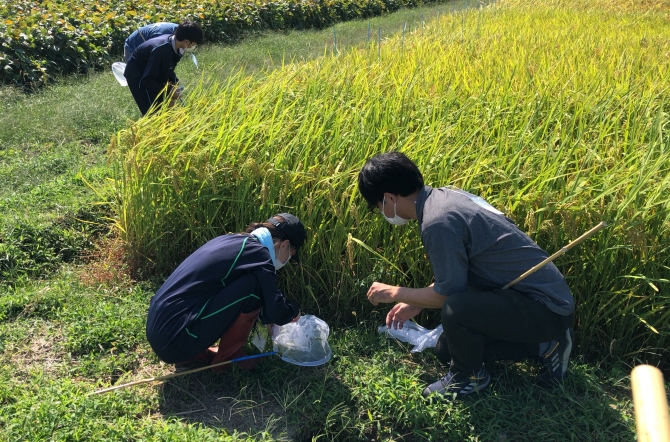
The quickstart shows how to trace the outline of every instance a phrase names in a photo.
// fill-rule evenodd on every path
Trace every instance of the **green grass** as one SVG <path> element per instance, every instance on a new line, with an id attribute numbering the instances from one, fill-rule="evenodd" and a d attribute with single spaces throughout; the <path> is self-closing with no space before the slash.
<path id="1" fill-rule="evenodd" d="M 335 40 L 337 40 L 337 50 L 341 52 L 354 47 L 360 47 L 368 43 L 368 24 L 370 28 L 370 41 L 376 41 L 380 32 L 383 40 L 401 32 L 404 25 L 406 34 L 424 27 L 427 21 L 468 8 L 489 4 L 490 0 L 480 2 L 476 0 L 459 0 L 435 6 L 427 6 L 401 10 L 391 15 L 372 18 L 368 20 L 356 20 L 338 24 L 334 27 L 323 30 L 293 31 L 265 34 L 248 37 L 243 44 L 244 50 L 239 50 L 238 46 L 207 46 L 198 52 L 198 60 L 210 67 L 203 70 L 206 75 L 214 75 L 224 79 L 242 67 L 247 74 L 279 68 L 284 64 L 305 62 L 332 53 Z M 188 62 L 188 72 L 195 70 Z"/>
<path id="2" fill-rule="evenodd" d="M 329 364 L 316 368 L 302 368 L 285 363 L 276 357 L 265 359 L 254 374 L 235 369 L 231 374 L 202 373 L 173 379 L 164 384 L 145 385 L 104 395 L 86 396 L 99 387 L 167 373 L 172 369 L 158 361 L 143 338 L 145 312 L 153 289 L 147 284 L 93 288 L 82 285 L 74 274 L 64 270 L 56 279 L 24 285 L 21 289 L 3 290 L 1 310 L 5 315 L 0 327 L 1 350 L 0 435 L 4 440 L 149 440 L 245 440 L 246 436 L 225 437 L 235 430 L 260 439 L 279 440 L 500 440 L 505 436 L 510 440 L 629 440 L 633 435 L 633 419 L 627 373 L 615 370 L 608 372 L 576 360 L 571 366 L 571 375 L 562 387 L 552 391 L 533 386 L 532 378 L 538 369 L 531 364 L 493 364 L 489 368 L 493 376 L 493 385 L 485 394 L 457 403 L 421 398 L 422 387 L 445 372 L 431 353 L 411 354 L 407 345 L 384 338 L 376 332 L 379 314 L 349 327 L 333 329 L 330 341 L 335 355 Z"/>
<path id="3" fill-rule="evenodd" d="M 158 361 L 144 338 L 144 321 L 149 301 L 161 280 L 131 281 L 117 241 L 107 236 L 107 208 L 92 204 L 101 199 L 85 183 L 101 184 L 112 173 L 105 154 L 110 136 L 140 115 L 126 89 L 118 87 L 110 72 L 67 80 L 28 97 L 6 88 L 0 89 L 4 112 L 0 124 L 0 246 L 13 249 L 16 267 L 3 267 L 7 261 L 5 248 L 0 252 L 0 358 L 0 441 L 80 440 L 197 441 L 286 440 L 462 441 L 545 440 L 633 440 L 634 424 L 627 366 L 620 361 L 588 362 L 578 354 L 570 366 L 571 374 L 562 389 L 542 390 L 531 384 L 537 369 L 532 363 L 491 364 L 492 386 L 485 394 L 456 404 L 420 398 L 422 387 L 445 373 L 431 353 L 411 354 L 407 345 L 386 339 L 375 332 L 387 309 L 374 309 L 367 317 L 360 309 L 347 326 L 331 324 L 331 342 L 335 355 L 329 364 L 316 368 L 299 368 L 273 357 L 265 360 L 254 374 L 236 370 L 224 376 L 206 372 L 99 396 L 86 396 L 97 388 L 172 372 L 172 368 Z M 201 67 L 225 78 L 244 64 L 250 72 L 276 65 L 277 60 L 303 57 L 305 46 L 315 50 L 305 57 L 318 56 L 332 40 L 332 29 L 317 33 L 270 34 L 233 47 L 209 47 L 200 53 Z M 367 40 L 367 22 L 338 25 L 338 36 L 349 47 Z M 420 11 L 410 10 L 382 18 L 389 32 L 406 20 L 411 29 L 420 29 Z M 386 273 L 379 265 L 357 281 L 360 291 Z M 196 82 L 199 74 L 186 62 L 177 69 L 184 81 Z M 428 9 L 424 17 L 436 16 L 437 8 Z M 347 42 L 348 26 L 355 38 Z M 229 65 L 220 64 L 224 54 Z"/>

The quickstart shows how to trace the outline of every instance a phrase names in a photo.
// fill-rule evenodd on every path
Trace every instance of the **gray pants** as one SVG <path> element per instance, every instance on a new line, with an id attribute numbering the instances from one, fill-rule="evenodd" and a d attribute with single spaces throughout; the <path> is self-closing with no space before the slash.
<path id="1" fill-rule="evenodd" d="M 556 339 L 572 324 L 573 315 L 563 316 L 553 312 L 540 302 L 514 290 L 498 290 L 488 291 L 468 288 L 468 291 L 449 295 L 443 305 L 441 318 L 444 331 L 437 344 L 436 353 L 441 362 L 451 361 L 453 372 L 468 373 L 477 371 L 485 360 L 519 360 L 531 357 L 539 357 L 539 344 Z"/>

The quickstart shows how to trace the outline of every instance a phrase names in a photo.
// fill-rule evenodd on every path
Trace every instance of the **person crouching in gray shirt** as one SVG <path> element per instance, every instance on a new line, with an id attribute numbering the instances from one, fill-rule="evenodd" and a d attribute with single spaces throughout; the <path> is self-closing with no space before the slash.
<path id="1" fill-rule="evenodd" d="M 457 188 L 435 188 L 425 185 L 419 168 L 403 153 L 391 152 L 374 156 L 367 161 L 358 176 L 359 190 L 371 209 L 379 209 L 389 224 L 402 225 L 413 219 L 418 221 L 421 239 L 434 274 L 434 283 L 424 288 L 397 287 L 374 281 L 366 294 L 371 304 L 396 303 L 386 317 L 386 326 L 401 330 L 404 323 L 426 308 L 440 308 L 443 332 L 435 349 L 438 359 L 451 367 L 446 375 L 424 389 L 423 396 L 438 394 L 458 399 L 483 389 L 491 382 L 485 366 L 485 360 L 520 360 L 530 357 L 541 361 L 542 367 L 537 379 L 539 385 L 547 387 L 560 383 L 565 378 L 573 339 L 571 326 L 574 309 L 574 299 L 563 276 L 554 264 L 550 263 L 508 289 L 501 288 L 549 256 L 507 217 L 480 198 Z"/>

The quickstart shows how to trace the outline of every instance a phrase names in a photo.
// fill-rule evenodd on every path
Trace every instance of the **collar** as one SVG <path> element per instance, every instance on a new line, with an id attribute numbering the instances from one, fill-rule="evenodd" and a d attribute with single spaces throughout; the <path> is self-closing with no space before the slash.
<path id="1" fill-rule="evenodd" d="M 473 202 L 483 208 L 495 214 L 499 215 L 503 215 L 505 214 L 494 207 L 489 203 L 482 198 L 469 192 L 453 187 L 448 188 L 454 192 L 459 193 L 469 198 Z"/>
<path id="2" fill-rule="evenodd" d="M 174 50 L 175 54 L 180 55 L 181 55 L 176 47 L 175 39 L 174 36 L 169 37 L 169 38 L 171 42 L 173 50 Z"/>
<path id="3" fill-rule="evenodd" d="M 275 265 L 275 257 L 274 244 L 272 240 L 272 237 L 269 230 L 264 227 L 260 227 L 251 232 L 254 237 L 258 238 L 259 242 L 267 249 L 270 255 L 273 265 Z"/>
<path id="4" fill-rule="evenodd" d="M 423 211 L 425 203 L 427 199 L 432 192 L 433 188 L 425 184 L 422 189 L 420 189 L 419 193 L 416 200 L 416 210 L 418 222 L 419 226 L 421 226 L 423 219 Z"/>

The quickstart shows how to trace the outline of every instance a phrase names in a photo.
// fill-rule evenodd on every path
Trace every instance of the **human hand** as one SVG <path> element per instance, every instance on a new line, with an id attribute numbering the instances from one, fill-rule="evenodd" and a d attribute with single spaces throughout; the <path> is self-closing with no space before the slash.
<path id="1" fill-rule="evenodd" d="M 172 100 L 176 101 L 177 100 L 181 97 L 182 92 L 184 89 L 184 87 L 178 87 L 175 83 L 172 87 Z"/>
<path id="2" fill-rule="evenodd" d="M 381 303 L 390 303 L 394 302 L 394 296 L 401 287 L 393 286 L 389 285 L 378 282 L 374 282 L 370 287 L 367 293 L 368 300 L 375 306 Z"/>
<path id="3" fill-rule="evenodd" d="M 177 104 L 177 101 L 179 101 L 183 90 L 183 87 L 177 87 L 177 85 L 171 85 L 169 97 L 169 102 L 168 107 L 171 108 Z"/>
<path id="4" fill-rule="evenodd" d="M 405 322 L 415 316 L 423 310 L 423 308 L 409 305 L 404 303 L 397 303 L 391 310 L 387 315 L 386 320 L 386 324 L 389 329 L 393 326 L 393 329 L 402 329 Z"/>

